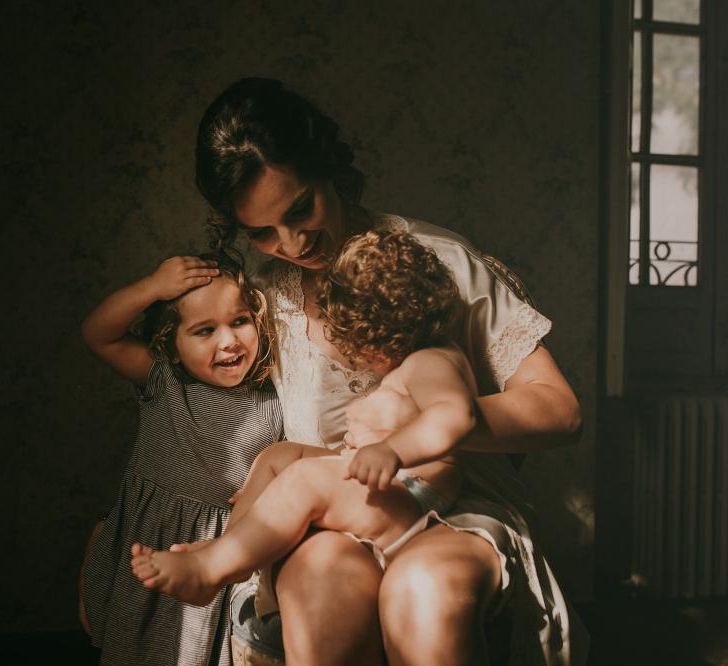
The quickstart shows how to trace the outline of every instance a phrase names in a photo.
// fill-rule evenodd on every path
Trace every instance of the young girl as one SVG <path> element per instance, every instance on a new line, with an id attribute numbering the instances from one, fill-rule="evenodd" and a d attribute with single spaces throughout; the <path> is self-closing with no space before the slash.
<path id="1" fill-rule="evenodd" d="M 128 569 L 128 553 L 137 540 L 165 550 L 176 542 L 213 538 L 221 535 L 230 514 L 228 499 L 243 483 L 256 456 L 270 444 L 283 438 L 280 406 L 272 387 L 262 382 L 270 368 L 270 342 L 265 330 L 265 298 L 245 281 L 241 267 L 225 254 L 168 258 L 153 274 L 110 295 L 84 321 L 82 333 L 91 350 L 136 386 L 140 415 L 139 429 L 116 504 L 92 540 L 82 573 L 82 621 L 86 622 L 103 664 L 230 664 L 227 606 L 221 589 L 206 609 L 195 608 L 141 588 Z M 143 312 L 142 339 L 128 331 Z"/>
<path id="2" fill-rule="evenodd" d="M 476 388 L 470 367 L 462 352 L 449 344 L 448 328 L 459 294 L 450 274 L 432 251 L 419 244 L 411 235 L 387 230 L 370 232 L 351 238 L 321 280 L 319 302 L 330 339 L 349 360 L 375 369 L 383 378 L 377 390 L 348 406 L 348 430 L 343 443 L 344 452 L 354 449 L 353 456 L 321 456 L 322 448 L 295 444 L 279 444 L 260 455 L 234 509 L 229 525 L 222 538 L 181 551 L 167 553 L 138 546 L 132 559 L 132 570 L 145 585 L 197 605 L 209 603 L 224 584 L 247 579 L 253 570 L 279 559 L 297 544 L 311 525 L 347 533 L 369 544 L 383 568 L 407 540 L 426 527 L 429 517 L 445 513 L 455 501 L 461 479 L 452 454 L 456 445 L 474 426 L 472 403 Z"/>

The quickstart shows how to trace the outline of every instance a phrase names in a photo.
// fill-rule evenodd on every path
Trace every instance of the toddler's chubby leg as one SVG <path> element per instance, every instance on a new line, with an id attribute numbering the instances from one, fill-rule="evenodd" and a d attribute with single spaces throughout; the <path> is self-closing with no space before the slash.
<path id="1" fill-rule="evenodd" d="M 334 454 L 330 449 L 290 442 L 279 442 L 268 447 L 256 457 L 244 485 L 229 499 L 234 506 L 227 525 L 227 530 L 246 513 L 272 480 L 291 464 L 305 457 L 314 457 L 329 456 Z M 171 552 L 191 552 L 210 545 L 209 539 L 192 543 L 175 544 L 170 547 Z"/>
<path id="2" fill-rule="evenodd" d="M 290 442 L 279 442 L 268 447 L 256 457 L 249 474 L 244 485 L 230 500 L 235 504 L 228 523 L 228 528 L 248 512 L 253 504 L 273 479 L 291 464 L 303 458 L 329 456 L 333 455 L 332 451 L 326 448 Z"/>
<path id="3" fill-rule="evenodd" d="M 163 552 L 134 548 L 131 565 L 134 575 L 149 588 L 153 588 L 192 604 L 204 605 L 210 602 L 222 585 L 247 579 L 254 570 L 281 558 L 297 545 L 311 525 L 338 531 L 348 531 L 373 540 L 382 548 L 389 544 L 419 516 L 419 507 L 404 488 L 394 485 L 387 491 L 370 493 L 366 487 L 354 480 L 344 480 L 349 460 L 333 458 L 303 458 L 287 466 L 264 490 L 248 511 L 219 538 L 210 541 L 207 546 L 191 552 Z"/>

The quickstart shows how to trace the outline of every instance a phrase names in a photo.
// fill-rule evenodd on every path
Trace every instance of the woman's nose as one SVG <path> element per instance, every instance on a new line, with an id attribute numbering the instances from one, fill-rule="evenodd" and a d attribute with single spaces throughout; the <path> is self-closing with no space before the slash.
<path id="1" fill-rule="evenodd" d="M 303 248 L 303 233 L 295 227 L 289 227 L 287 226 L 278 231 L 278 253 L 290 258 L 294 258 L 300 254 Z"/>

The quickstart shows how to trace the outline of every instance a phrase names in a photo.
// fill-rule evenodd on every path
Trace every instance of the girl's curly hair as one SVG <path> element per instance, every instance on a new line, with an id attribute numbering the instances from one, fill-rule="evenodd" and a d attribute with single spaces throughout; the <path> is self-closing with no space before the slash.
<path id="1" fill-rule="evenodd" d="M 317 299 L 324 320 L 327 337 L 347 359 L 354 363 L 367 363 L 385 358 L 397 365 L 407 356 L 418 349 L 448 344 L 451 323 L 459 300 L 459 291 L 449 270 L 438 258 L 434 251 L 423 246 L 411 234 L 379 228 L 350 238 L 327 270 L 319 277 Z"/>
<path id="2" fill-rule="evenodd" d="M 272 335 L 267 313 L 267 305 L 263 294 L 249 283 L 244 274 L 244 261 L 232 258 L 226 251 L 218 250 L 214 252 L 197 255 L 200 259 L 216 261 L 220 274 L 216 278 L 231 279 L 238 285 L 244 302 L 248 305 L 258 334 L 258 354 L 245 379 L 245 383 L 261 382 L 268 376 L 273 366 L 272 343 Z M 178 356 L 175 344 L 176 333 L 181 319 L 179 311 L 179 301 L 185 294 L 168 301 L 157 301 L 146 309 L 140 327 L 140 335 L 157 359 L 164 360 L 174 364 Z"/>

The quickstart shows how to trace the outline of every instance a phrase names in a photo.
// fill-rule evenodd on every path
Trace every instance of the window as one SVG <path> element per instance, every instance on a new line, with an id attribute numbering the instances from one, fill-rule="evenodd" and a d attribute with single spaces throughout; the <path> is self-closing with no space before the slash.
<path id="1" fill-rule="evenodd" d="M 632 61 L 631 192 L 629 281 L 630 285 L 696 286 L 698 278 L 698 196 L 701 161 L 700 148 L 701 70 L 701 53 L 704 43 L 699 0 L 655 0 L 634 3 Z"/>
<path id="2" fill-rule="evenodd" d="M 699 389 L 726 385 L 728 374 L 728 261 L 720 261 L 728 252 L 728 216 L 725 179 L 728 172 L 728 3 L 719 0 L 617 0 L 609 4 L 611 58 L 608 70 L 608 128 L 605 143 L 607 184 L 605 188 L 606 252 L 606 382 L 608 395 L 621 395 L 623 391 Z"/>

